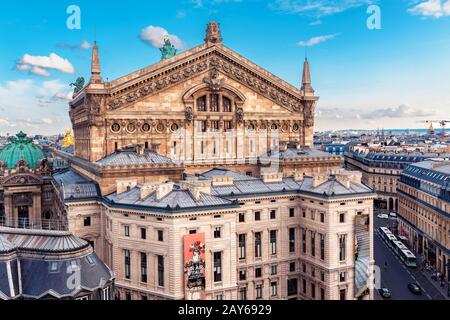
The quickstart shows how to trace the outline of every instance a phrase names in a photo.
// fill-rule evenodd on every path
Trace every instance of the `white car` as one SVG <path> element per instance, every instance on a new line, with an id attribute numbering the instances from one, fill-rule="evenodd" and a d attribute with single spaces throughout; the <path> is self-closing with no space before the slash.
<path id="1" fill-rule="evenodd" d="M 388 215 L 392 218 L 397 218 L 397 214 L 393 212 L 392 212 Z"/>
<path id="2" fill-rule="evenodd" d="M 386 214 L 379 214 L 376 216 L 380 219 L 387 219 L 390 217 Z"/>

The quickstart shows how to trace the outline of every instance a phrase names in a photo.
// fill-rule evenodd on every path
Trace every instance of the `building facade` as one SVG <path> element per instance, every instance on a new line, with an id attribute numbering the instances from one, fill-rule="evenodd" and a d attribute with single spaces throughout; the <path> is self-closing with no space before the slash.
<path id="1" fill-rule="evenodd" d="M 114 298 L 114 276 L 110 268 L 99 259 L 88 242 L 75 236 L 68 231 L 66 211 L 64 203 L 59 196 L 55 181 L 52 176 L 52 163 L 44 157 L 42 150 L 36 145 L 21 131 L 0 151 L 0 300 L 72 299 L 89 300 L 110 300 Z"/>
<path id="2" fill-rule="evenodd" d="M 110 82 L 102 81 L 98 46 L 93 47 L 91 79 L 85 87 L 78 89 L 69 107 L 75 141 L 74 154 L 55 149 L 54 156 L 71 164 L 69 168 L 54 174 L 59 201 L 64 202 L 69 229 L 76 235 L 89 241 L 99 256 L 116 274 L 116 292 L 119 299 L 349 299 L 372 299 L 373 293 L 368 285 L 373 265 L 372 213 L 374 193 L 361 183 L 361 173 L 341 171 L 341 157 L 313 149 L 314 108 L 318 100 L 311 85 L 309 62 L 305 59 L 300 89 L 290 85 L 223 45 L 219 25 L 212 21 L 206 28 L 205 44 L 175 55 L 167 38 L 161 62 Z"/>
<path id="3" fill-rule="evenodd" d="M 399 233 L 408 238 L 411 245 L 418 254 L 420 254 L 428 264 L 432 266 L 449 280 L 450 256 L 450 161 L 430 160 L 410 165 L 402 174 L 398 185 L 399 207 Z"/>
<path id="4" fill-rule="evenodd" d="M 394 212 L 398 212 L 398 204 L 397 183 L 403 170 L 411 164 L 423 161 L 431 158 L 443 156 L 442 154 L 425 152 L 400 152 L 385 150 L 381 148 L 374 150 L 366 146 L 354 145 L 350 145 L 344 154 L 345 161 L 345 167 L 350 170 L 357 170 L 363 173 L 362 179 L 363 183 L 373 189 L 377 193 L 378 197 L 376 201 L 376 207 Z"/>

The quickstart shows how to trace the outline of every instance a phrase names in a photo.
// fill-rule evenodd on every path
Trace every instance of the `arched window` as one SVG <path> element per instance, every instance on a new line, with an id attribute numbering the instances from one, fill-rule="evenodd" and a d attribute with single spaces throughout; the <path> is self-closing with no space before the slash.
<path id="1" fill-rule="evenodd" d="M 207 95 L 203 96 L 197 99 L 197 111 L 204 112 L 206 112 L 207 111 L 206 106 L 206 96 Z"/>
<path id="2" fill-rule="evenodd" d="M 211 94 L 210 97 L 210 111 L 213 112 L 219 112 L 219 95 L 217 94 Z"/>
<path id="3" fill-rule="evenodd" d="M 232 104 L 230 99 L 224 96 L 223 99 L 223 103 L 222 101 L 223 107 L 223 112 L 232 112 Z"/>

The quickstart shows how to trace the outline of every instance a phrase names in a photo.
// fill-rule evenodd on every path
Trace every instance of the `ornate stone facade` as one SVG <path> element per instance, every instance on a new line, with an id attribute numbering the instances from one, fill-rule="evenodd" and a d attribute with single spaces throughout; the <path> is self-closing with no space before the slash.
<path id="1" fill-rule="evenodd" d="M 70 113 L 76 142 L 74 155 L 89 161 L 97 161 L 130 144 L 143 144 L 149 149 L 158 147 L 158 153 L 165 156 L 182 159 L 193 164 L 199 160 L 214 158 L 217 164 L 225 164 L 225 159 L 244 160 L 252 157 L 252 153 L 261 154 L 274 148 L 273 137 L 282 142 L 295 142 L 301 147 L 312 146 L 315 104 L 319 100 L 310 89 L 304 91 L 304 87 L 310 88 L 309 64 L 305 62 L 304 83 L 301 90 L 292 86 L 251 62 L 223 45 L 218 23 L 210 23 L 204 44 L 108 83 L 101 81 L 97 46 L 93 52 L 93 80 L 82 90 L 75 94 L 70 106 Z M 263 136 L 263 141 L 251 142 L 252 136 Z M 204 133 L 213 133 L 209 137 Z M 197 151 L 194 146 L 200 146 Z"/>

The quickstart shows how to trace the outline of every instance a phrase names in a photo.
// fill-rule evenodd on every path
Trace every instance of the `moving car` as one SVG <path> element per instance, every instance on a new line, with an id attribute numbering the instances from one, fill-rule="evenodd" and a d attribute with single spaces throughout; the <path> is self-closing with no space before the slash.
<path id="1" fill-rule="evenodd" d="M 389 289 L 385 288 L 381 288 L 380 290 L 379 288 L 379 292 L 381 296 L 383 299 L 387 299 L 391 298 L 391 293 Z"/>
<path id="2" fill-rule="evenodd" d="M 393 212 L 392 211 L 389 215 L 389 217 L 393 218 L 397 218 L 397 214 Z"/>
<path id="3" fill-rule="evenodd" d="M 380 219 L 387 219 L 390 217 L 386 214 L 379 214 L 376 216 Z"/>
<path id="4" fill-rule="evenodd" d="M 408 288 L 413 294 L 418 295 L 419 295 L 423 292 L 422 291 L 420 287 L 417 283 L 410 283 L 408 284 Z"/>

